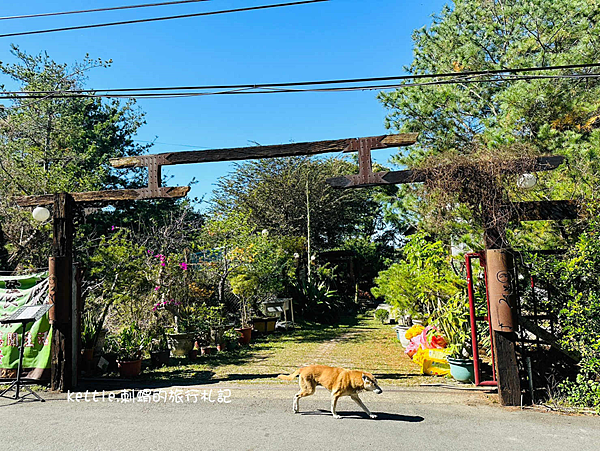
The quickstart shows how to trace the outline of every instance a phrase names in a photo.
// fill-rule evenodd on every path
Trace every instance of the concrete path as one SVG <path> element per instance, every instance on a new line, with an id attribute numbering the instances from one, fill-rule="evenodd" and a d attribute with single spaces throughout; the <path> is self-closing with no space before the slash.
<path id="1" fill-rule="evenodd" d="M 344 418 L 334 420 L 329 411 L 329 394 L 320 387 L 314 395 L 300 401 L 301 414 L 292 414 L 292 398 L 298 386 L 292 383 L 287 386 L 222 385 L 191 386 L 136 393 L 136 402 L 124 402 L 123 392 L 113 392 L 113 399 L 106 393 L 97 394 L 94 402 L 92 394 L 67 397 L 63 395 L 44 394 L 47 403 L 31 402 L 15 404 L 6 399 L 0 399 L 0 413 L 4 423 L 0 437 L 0 448 L 15 450 L 187 450 L 197 449 L 220 450 L 422 450 L 458 451 L 475 450 L 560 450 L 597 451 L 600 447 L 600 417 L 570 416 L 526 410 L 500 408 L 481 391 L 460 391 L 429 387 L 409 388 L 385 387 L 382 395 L 366 393 L 361 396 L 366 405 L 380 417 L 375 420 L 368 419 L 348 397 L 338 402 L 338 411 Z M 202 399 L 203 393 L 211 398 Z"/>

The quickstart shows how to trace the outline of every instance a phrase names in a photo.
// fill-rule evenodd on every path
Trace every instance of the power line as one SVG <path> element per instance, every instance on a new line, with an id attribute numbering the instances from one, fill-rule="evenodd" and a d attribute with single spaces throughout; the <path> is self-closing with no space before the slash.
<path id="1" fill-rule="evenodd" d="M 205 2 L 210 0 L 180 0 L 176 1 L 169 1 L 157 3 L 151 3 L 135 5 L 129 5 L 113 7 L 102 8 L 82 10 L 69 11 L 45 13 L 32 14 L 0 17 L 0 20 L 5 20 L 20 19 L 67 15 L 88 13 L 97 12 L 102 12 L 120 10 L 153 7 L 171 5 L 190 3 Z"/>
<path id="2" fill-rule="evenodd" d="M 152 22 L 195 17 L 250 11 L 268 9 L 291 6 L 301 5 L 328 1 L 330 0 L 306 0 L 294 2 L 259 6 L 208 12 L 158 17 L 154 18 L 142 19 L 105 23 L 95 24 L 67 27 L 29 31 L 4 34 L 0 34 L 0 38 L 39 34 L 95 28 L 140 23 Z"/>
<path id="3" fill-rule="evenodd" d="M 545 79 L 592 79 L 599 78 L 600 74 L 594 73 L 587 74 L 547 75 L 503 75 L 503 78 L 493 78 L 457 77 L 447 80 L 435 80 L 427 82 L 413 83 L 401 83 L 349 86 L 340 86 L 317 88 L 300 88 L 292 89 L 289 83 L 284 83 L 282 87 L 269 87 L 272 85 L 252 85 L 248 88 L 231 89 L 208 92 L 186 91 L 165 93 L 161 92 L 144 92 L 133 94 L 121 93 L 113 91 L 109 93 L 102 93 L 91 91 L 78 92 L 74 91 L 61 92 L 57 91 L 53 92 L 10 92 L 0 93 L 0 99 L 9 99 L 13 100 L 32 99 L 42 100 L 53 98 L 61 99 L 76 98 L 153 98 L 157 99 L 195 97 L 203 96 L 226 95 L 315 92 L 339 92 L 384 90 L 413 87 L 420 87 L 453 84 L 503 83 L 513 81 L 525 81 Z"/>
<path id="4" fill-rule="evenodd" d="M 103 89 L 71 90 L 68 93 L 79 94 L 117 93 L 173 91 L 177 90 L 186 91 L 195 91 L 220 89 L 233 90 L 262 89 L 324 85 L 368 83 L 386 81 L 399 81 L 438 78 L 451 78 L 466 81 L 472 77 L 490 75 L 515 74 L 526 72 L 542 72 L 546 71 L 596 68 L 600 67 L 600 63 L 546 66 L 519 68 L 443 73 L 406 75 L 396 76 L 329 80 L 271 83 L 261 83 L 226 85 L 184 86 L 166 87 L 126 88 Z M 24 94 L 29 95 L 49 95 L 62 93 L 62 91 L 11 91 L 3 94 L 14 95 Z M 588 74 L 562 75 L 557 77 L 580 77 Z M 408 86 L 394 84 L 393 87 L 402 86 Z M 528 77 L 542 77 L 532 75 Z M 375 86 L 375 88 L 388 86 Z"/>
<path id="5" fill-rule="evenodd" d="M 492 83 L 529 80 L 552 79 L 587 79 L 600 78 L 600 74 L 578 74 L 576 75 L 562 75 L 552 76 L 548 75 L 534 76 L 518 76 L 499 79 L 464 79 L 446 80 L 418 83 L 409 83 L 378 85 L 370 85 L 343 87 L 319 88 L 303 88 L 299 89 L 283 88 L 263 88 L 259 90 L 240 89 L 212 92 L 189 92 L 155 93 L 122 94 L 114 93 L 107 94 L 85 93 L 59 93 L 42 96 L 34 94 L 25 93 L 21 96 L 7 95 L 0 95 L 0 99 L 49 99 L 54 98 L 58 99 L 81 98 L 150 98 L 159 99 L 225 95 L 260 94 L 313 92 L 340 92 L 384 90 L 414 87 L 419 87 L 452 84 L 469 84 Z"/>
<path id="6" fill-rule="evenodd" d="M 451 84 L 468 84 L 495 83 L 515 81 L 549 79 L 589 79 L 600 78 L 600 74 L 576 74 L 572 75 L 554 75 L 508 76 L 508 78 L 500 78 L 439 80 L 430 82 L 377 85 L 370 85 L 343 87 L 319 88 L 303 88 L 299 89 L 283 88 L 263 88 L 259 90 L 240 89 L 212 92 L 192 92 L 152 93 L 122 94 L 112 93 L 106 94 L 84 93 L 63 93 L 49 94 L 43 97 L 38 94 L 31 95 L 25 91 L 22 96 L 8 95 L 0 95 L 0 99 L 28 99 L 55 98 L 59 99 L 78 98 L 150 98 L 159 99 L 225 95 L 258 94 L 289 93 L 314 92 L 342 92 L 399 89 L 399 88 L 418 87 Z"/>

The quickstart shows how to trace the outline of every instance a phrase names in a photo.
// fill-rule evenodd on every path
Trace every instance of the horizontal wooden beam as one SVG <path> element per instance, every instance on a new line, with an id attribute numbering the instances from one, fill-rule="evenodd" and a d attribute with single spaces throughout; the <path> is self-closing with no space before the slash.
<path id="1" fill-rule="evenodd" d="M 369 186 L 373 186 L 393 184 L 420 183 L 425 182 L 428 176 L 428 170 L 413 169 L 415 170 L 411 170 L 380 172 L 374 173 L 372 178 L 374 181 L 370 183 L 363 183 L 359 175 L 349 175 L 331 178 L 327 179 L 327 183 L 334 188 L 357 188 Z M 544 156 L 542 157 L 537 157 L 532 165 L 531 172 L 545 171 L 555 169 L 562 164 L 565 158 L 562 156 Z M 515 173 L 510 170 L 506 170 L 506 174 Z"/>
<path id="2" fill-rule="evenodd" d="M 364 138 L 352 138 L 333 140 L 250 147 L 202 150 L 166 153 L 111 159 L 110 164 L 116 168 L 128 168 L 148 166 L 150 160 L 155 160 L 160 165 L 169 165 L 241 160 L 297 156 L 306 155 L 313 155 L 326 153 L 358 151 L 358 144 L 360 140 L 370 139 L 374 144 L 372 149 L 407 146 L 415 143 L 418 136 L 417 132 L 393 135 L 386 135 Z"/>
<path id="3" fill-rule="evenodd" d="M 76 203 L 82 203 L 113 202 L 115 201 L 132 200 L 167 198 L 181 198 L 186 196 L 191 187 L 184 186 L 182 187 L 162 187 L 151 192 L 149 189 L 135 189 L 113 190 L 86 192 L 76 192 L 71 194 Z M 15 198 L 17 205 L 23 207 L 31 207 L 54 204 L 54 194 L 46 194 L 48 195 L 26 196 Z"/>

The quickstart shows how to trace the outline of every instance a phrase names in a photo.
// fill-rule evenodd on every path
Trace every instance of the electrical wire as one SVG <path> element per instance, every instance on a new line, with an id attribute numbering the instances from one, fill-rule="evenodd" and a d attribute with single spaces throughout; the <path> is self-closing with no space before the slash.
<path id="1" fill-rule="evenodd" d="M 169 1 L 157 3 L 152 3 L 133 5 L 128 5 L 113 7 L 102 8 L 82 10 L 68 11 L 45 13 L 41 13 L 21 15 L 0 17 L 0 21 L 5 20 L 22 19 L 43 17 L 78 14 L 97 12 L 102 12 L 119 10 L 143 8 L 191 3 L 205 2 L 210 0 L 179 0 L 177 1 Z"/>
<path id="2" fill-rule="evenodd" d="M 70 90 L 69 93 L 116 93 L 184 90 L 189 91 L 193 90 L 234 89 L 260 89 L 318 85 L 353 84 L 371 82 L 412 80 L 436 78 L 450 78 L 467 80 L 471 77 L 489 75 L 514 74 L 526 72 L 541 72 L 555 70 L 564 70 L 594 68 L 600 68 L 600 63 L 590 63 L 588 64 L 565 65 L 519 68 L 508 68 L 504 69 L 445 73 L 407 75 L 397 76 L 329 80 L 271 83 L 263 83 L 228 85 L 183 86 L 167 87 L 127 88 L 104 89 Z M 57 93 L 61 91 L 27 91 L 26 94 L 49 94 Z M 11 91 L 3 94 L 22 94 L 25 92 Z"/>
<path id="3" fill-rule="evenodd" d="M 59 99 L 74 98 L 153 98 L 158 99 L 226 95 L 257 94 L 288 93 L 315 92 L 339 92 L 362 91 L 383 90 L 453 84 L 501 83 L 513 81 L 527 81 L 545 79 L 591 79 L 600 78 L 600 74 L 592 73 L 588 74 L 556 75 L 503 76 L 505 78 L 482 78 L 470 79 L 458 78 L 447 80 L 437 80 L 428 82 L 414 83 L 384 84 L 356 86 L 294 89 L 287 87 L 281 88 L 256 85 L 250 88 L 246 88 L 208 92 L 191 92 L 187 91 L 163 93 L 150 92 L 131 94 L 110 92 L 104 94 L 92 91 L 78 92 L 34 93 L 26 92 L 13 92 L 0 95 L 0 99 L 20 100 L 25 99 L 55 98 Z"/>
<path id="4" fill-rule="evenodd" d="M 131 24 L 153 22 L 176 19 L 216 15 L 221 14 L 278 8 L 282 7 L 302 5 L 321 2 L 326 2 L 330 0 L 305 0 L 295 2 L 275 4 L 216 11 L 169 16 L 165 16 L 153 18 L 141 19 L 95 24 L 76 26 L 48 29 L 0 34 L 0 38 L 39 34 L 96 28 L 120 25 L 126 25 Z"/>

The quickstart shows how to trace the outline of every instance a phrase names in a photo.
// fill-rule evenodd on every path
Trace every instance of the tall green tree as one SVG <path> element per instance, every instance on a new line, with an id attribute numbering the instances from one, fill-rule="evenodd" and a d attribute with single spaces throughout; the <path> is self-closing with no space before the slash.
<path id="1" fill-rule="evenodd" d="M 15 208 L 13 201 L 14 196 L 131 187 L 141 183 L 141 173 L 132 171 L 133 177 L 124 177 L 111 170 L 109 158 L 142 154 L 149 147 L 136 144 L 133 138 L 139 127 L 144 124 L 144 116 L 132 102 L 106 101 L 91 97 L 55 97 L 45 94 L 37 98 L 22 98 L 12 95 L 11 103 L 0 110 L 0 215 L 11 255 L 12 267 L 19 260 L 29 265 L 45 266 L 44 260 L 47 255 L 48 228 L 34 224 L 28 213 Z M 12 52 L 18 62 L 12 64 L 0 63 L 0 74 L 7 82 L 0 86 L 3 92 L 18 90 L 31 92 L 46 91 L 66 94 L 83 88 L 88 70 L 100 67 L 108 67 L 111 62 L 85 57 L 82 61 L 71 66 L 53 61 L 47 54 L 30 55 L 13 45 Z M 6 83 L 10 83 L 11 89 L 6 89 Z"/>
<path id="2" fill-rule="evenodd" d="M 502 148 L 507 157 L 556 153 L 567 156 L 569 162 L 567 167 L 538 176 L 540 182 L 537 188 L 527 195 L 508 190 L 508 195 L 527 199 L 598 198 L 600 123 L 600 86 L 597 79 L 564 78 L 512 80 L 510 75 L 464 79 L 458 83 L 403 88 L 378 96 L 388 110 L 387 127 L 401 131 L 420 132 L 419 143 L 408 152 L 398 155 L 396 161 L 411 167 L 427 164 L 427 159 L 433 155 L 450 160 L 455 156 L 478 158 L 482 146 L 492 151 Z M 598 0 L 538 0 L 527 2 L 512 0 L 457 0 L 434 17 L 432 24 L 414 32 L 414 60 L 407 70 L 411 74 L 455 73 L 459 79 L 468 71 L 595 63 L 600 49 L 600 6 Z M 440 209 L 427 209 L 425 203 L 414 202 L 424 194 L 417 188 L 404 186 L 394 205 L 405 215 L 441 215 Z M 567 76 L 577 73 L 598 73 L 597 67 L 549 72 L 528 71 L 527 75 L 546 75 Z M 553 235 L 561 235 L 555 225 L 538 225 L 535 236 L 544 238 L 537 244 Z M 524 243 L 533 240 L 532 234 L 516 234 L 514 238 Z M 483 83 L 471 82 L 483 78 L 491 80 Z M 469 232 L 464 228 L 453 232 L 457 234 Z M 457 218 L 452 216 L 454 227 Z"/>
<path id="3" fill-rule="evenodd" d="M 337 158 L 325 158 L 293 157 L 291 158 L 267 159 L 238 164 L 233 172 L 220 179 L 214 194 L 214 211 L 227 215 L 235 212 L 247 215 L 249 219 L 259 230 L 267 229 L 272 235 L 308 237 L 310 227 L 310 240 L 315 249 L 331 248 L 342 244 L 347 237 L 364 236 L 370 237 L 382 228 L 382 210 L 380 204 L 373 198 L 374 189 L 348 190 L 334 190 L 324 181 L 330 177 L 358 172 L 356 165 L 346 160 Z"/>

